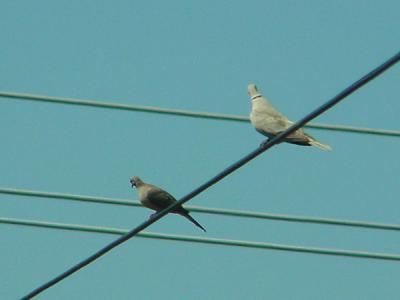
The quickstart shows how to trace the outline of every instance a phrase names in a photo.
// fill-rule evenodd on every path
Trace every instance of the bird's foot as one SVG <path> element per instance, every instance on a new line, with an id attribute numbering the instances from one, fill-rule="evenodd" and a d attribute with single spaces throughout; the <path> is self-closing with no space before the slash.
<path id="1" fill-rule="evenodd" d="M 151 214 L 149 217 L 150 220 L 155 217 L 155 216 L 157 213 L 158 212 Z"/>

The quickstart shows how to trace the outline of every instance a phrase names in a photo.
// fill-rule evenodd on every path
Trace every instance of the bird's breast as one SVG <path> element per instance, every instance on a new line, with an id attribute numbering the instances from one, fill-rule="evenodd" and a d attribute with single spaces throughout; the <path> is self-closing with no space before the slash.
<path id="1" fill-rule="evenodd" d="M 261 114 L 256 112 L 252 112 L 250 115 L 250 120 L 252 125 L 259 131 L 269 132 L 273 133 L 277 132 L 276 128 L 274 128 L 275 123 L 275 119 L 269 115 L 267 114 Z"/>
<path id="2" fill-rule="evenodd" d="M 151 189 L 146 186 L 138 189 L 139 199 L 142 205 L 146 207 L 154 210 L 158 210 L 158 207 L 154 205 L 149 197 L 149 192 L 150 190 Z"/>

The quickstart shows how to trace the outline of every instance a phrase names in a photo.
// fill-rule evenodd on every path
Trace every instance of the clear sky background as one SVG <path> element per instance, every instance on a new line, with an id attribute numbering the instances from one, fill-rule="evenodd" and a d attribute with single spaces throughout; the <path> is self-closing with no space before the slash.
<path id="1" fill-rule="evenodd" d="M 297 120 L 396 53 L 400 47 L 400 1 L 34 1 L 2 1 L 0 5 L 0 90 L 213 112 L 247 115 L 251 109 L 245 86 L 254 81 L 273 104 L 292 119 Z M 84 107 L 59 105 L 0 98 L 0 186 L 5 187 L 110 197 L 137 200 L 136 192 L 130 188 L 129 178 L 134 175 L 164 188 L 179 198 L 257 147 L 263 139 L 249 124 Z M 38 299 L 394 299 L 399 295 L 400 264 L 396 262 L 194 244 L 134 238 L 82 270 L 40 295 Z M 285 144 L 273 148 L 191 201 L 194 205 L 287 214 L 351 219 L 399 224 L 400 220 L 398 138 L 309 130 L 312 135 L 333 147 L 333 152 Z M 17 299 L 112 241 L 116 236 L 4 225 L 0 225 L 0 299 Z M 400 237 L 398 232 L 245 219 L 193 213 L 194 217 L 209 231 L 205 234 L 179 215 L 166 216 L 147 230 L 158 232 L 362 251 L 400 253 Z M 151 212 L 143 209 L 16 196 L 0 195 L 0 216 L 131 229 L 146 220 Z M 326 123 L 399 130 L 400 65 L 397 65 L 315 121 Z"/>

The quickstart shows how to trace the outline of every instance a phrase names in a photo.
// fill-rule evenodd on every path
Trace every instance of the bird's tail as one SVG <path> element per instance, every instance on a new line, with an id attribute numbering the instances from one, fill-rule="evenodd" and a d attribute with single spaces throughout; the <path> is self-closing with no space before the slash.
<path id="1" fill-rule="evenodd" d="M 331 151 L 332 149 L 329 145 L 323 144 L 313 139 L 310 139 L 309 142 L 310 145 L 315 146 L 319 148 L 324 151 Z"/>
<path id="2" fill-rule="evenodd" d="M 201 225 L 192 217 L 187 213 L 183 214 L 180 215 L 183 215 L 185 217 L 194 224 L 205 232 L 206 232 L 206 229 Z"/>

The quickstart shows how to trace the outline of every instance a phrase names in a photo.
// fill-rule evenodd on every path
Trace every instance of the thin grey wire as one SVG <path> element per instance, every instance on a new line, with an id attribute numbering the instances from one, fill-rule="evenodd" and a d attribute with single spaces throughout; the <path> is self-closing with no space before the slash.
<path id="1" fill-rule="evenodd" d="M 240 217 L 264 219 L 279 221 L 297 222 L 329 225 L 346 226 L 386 230 L 400 230 L 400 224 L 390 224 L 353 220 L 344 220 L 340 219 L 316 217 L 279 214 L 238 210 L 192 206 L 184 206 L 190 211 L 202 213 Z M 94 203 L 142 207 L 139 201 L 126 200 L 104 197 L 81 195 L 47 192 L 19 189 L 1 188 L 0 186 L 0 193 L 9 195 L 30 196 L 44 198 L 69 200 L 76 201 Z"/>
<path id="2" fill-rule="evenodd" d="M 209 238 L 194 236 L 180 235 L 150 232 L 140 232 L 136 237 L 177 241 L 228 246 L 235 247 L 243 247 L 270 250 L 280 250 L 294 252 L 302 252 L 314 254 L 319 254 L 350 257 L 374 259 L 400 261 L 400 254 L 383 253 L 360 251 L 346 250 L 331 248 L 330 249 L 291 245 L 278 244 L 262 242 L 257 242 L 242 240 L 236 240 L 216 238 Z M 103 227 L 60 223 L 10 218 L 0 218 L 0 223 L 6 224 L 26 226 L 45 228 L 85 232 L 106 234 L 121 235 L 128 233 L 128 230 L 116 228 Z"/>
<path id="3" fill-rule="evenodd" d="M 51 96 L 12 92 L 4 91 L 0 91 L 0 97 L 11 98 L 15 99 L 45 102 L 57 104 L 77 105 L 111 109 L 134 111 L 153 113 L 173 115 L 189 117 L 209 119 L 230 121 L 243 122 L 249 122 L 249 117 L 245 116 L 204 112 L 197 112 L 179 109 L 172 109 L 157 107 L 128 104 L 120 104 L 108 102 L 104 102 L 95 100 L 88 100 Z M 366 128 L 342 125 L 322 124 L 320 123 L 306 124 L 305 126 L 314 129 L 347 132 L 365 134 L 400 137 L 400 130 L 390 130 L 382 129 Z"/>

